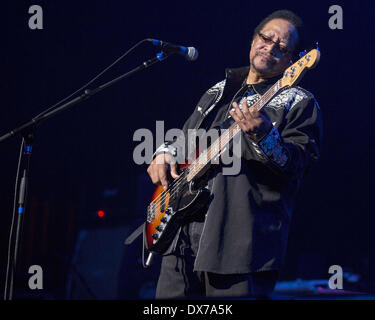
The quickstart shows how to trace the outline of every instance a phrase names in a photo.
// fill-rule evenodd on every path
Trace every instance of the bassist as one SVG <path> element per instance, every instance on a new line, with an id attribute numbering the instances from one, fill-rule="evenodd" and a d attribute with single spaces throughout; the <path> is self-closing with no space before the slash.
<path id="1" fill-rule="evenodd" d="M 290 66 L 301 43 L 301 19 L 289 10 L 278 10 L 262 20 L 253 33 L 249 57 L 250 67 L 226 70 L 226 78 L 208 90 L 203 96 L 192 114 L 185 124 L 183 130 L 215 127 L 231 116 L 241 129 L 240 172 L 234 175 L 225 175 L 222 170 L 216 170 L 208 182 L 211 199 L 207 207 L 180 228 L 168 250 L 163 255 L 161 271 L 157 287 L 156 298 L 206 297 L 265 297 L 272 292 L 284 259 L 293 205 L 301 180 L 309 167 L 318 160 L 322 132 L 321 113 L 313 94 L 299 87 L 292 87 L 279 92 L 264 108 L 258 110 L 252 106 L 281 78 L 285 69 Z M 176 160 L 182 148 L 178 141 L 163 144 L 158 148 L 153 161 L 147 170 L 153 182 L 167 188 L 171 181 L 179 177 Z"/>

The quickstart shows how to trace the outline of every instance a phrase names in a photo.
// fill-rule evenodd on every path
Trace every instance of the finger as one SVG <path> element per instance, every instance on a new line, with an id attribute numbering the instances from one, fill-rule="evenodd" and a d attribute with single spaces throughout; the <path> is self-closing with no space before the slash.
<path id="1" fill-rule="evenodd" d="M 152 165 L 150 165 L 147 170 L 147 172 L 149 175 L 152 181 L 152 183 L 156 184 L 157 182 L 155 175 L 154 168 L 154 166 Z"/>
<path id="2" fill-rule="evenodd" d="M 241 110 L 236 102 L 235 102 L 232 104 L 236 113 L 239 118 L 239 119 L 243 119 L 244 117 L 244 116 Z"/>
<path id="3" fill-rule="evenodd" d="M 241 121 L 241 120 L 237 114 L 234 108 L 233 108 L 228 112 L 230 113 L 232 117 L 237 123 Z"/>
<path id="4" fill-rule="evenodd" d="M 177 172 L 177 165 L 175 163 L 171 163 L 170 165 L 171 169 L 171 174 L 172 178 L 177 179 L 175 178 L 179 178 L 179 176 Z"/>
<path id="5" fill-rule="evenodd" d="M 256 108 L 256 107 L 253 106 L 249 108 L 249 113 L 250 113 L 252 118 L 258 118 L 259 116 L 259 112 Z"/>
<path id="6" fill-rule="evenodd" d="M 165 162 L 165 153 L 161 153 L 163 154 L 159 154 L 154 160 L 154 163 L 158 165 L 163 165 Z"/>
<path id="7" fill-rule="evenodd" d="M 248 110 L 249 109 L 247 105 L 247 99 L 245 98 L 242 103 L 242 106 L 241 111 L 243 112 Z"/>
<path id="8" fill-rule="evenodd" d="M 253 117 L 251 113 L 250 114 L 250 109 L 247 104 L 247 99 L 244 99 L 243 104 L 242 102 L 242 107 L 241 111 L 245 119 L 249 120 L 251 121 Z"/>
<path id="9" fill-rule="evenodd" d="M 237 103 L 235 102 L 233 102 L 232 106 L 234 107 L 231 109 L 232 113 L 234 113 L 237 117 L 238 119 L 242 119 L 242 113 Z"/>
<path id="10" fill-rule="evenodd" d="M 166 190 L 168 186 L 167 173 L 166 175 L 167 167 L 165 166 L 160 166 L 158 173 L 159 173 L 159 179 L 161 184 L 165 190 Z"/>
<path id="11" fill-rule="evenodd" d="M 242 130 L 245 132 L 247 131 L 247 129 L 243 121 L 238 116 L 233 110 L 234 109 L 230 110 L 230 113 L 232 117 Z"/>
<path id="12" fill-rule="evenodd" d="M 246 101 L 245 103 L 246 99 L 243 104 L 242 110 L 243 116 L 244 114 L 245 119 L 250 120 L 253 118 L 250 112 L 248 106 L 247 108 L 247 104 Z"/>

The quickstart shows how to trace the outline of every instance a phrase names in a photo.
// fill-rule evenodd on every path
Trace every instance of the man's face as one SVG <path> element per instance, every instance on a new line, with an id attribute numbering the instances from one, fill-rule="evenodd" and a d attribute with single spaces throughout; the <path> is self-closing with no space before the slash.
<path id="1" fill-rule="evenodd" d="M 261 35 L 257 34 L 253 40 L 250 52 L 250 64 L 251 70 L 264 78 L 268 78 L 276 76 L 284 72 L 285 69 L 290 65 L 290 61 L 297 39 L 297 32 L 293 25 L 287 21 L 282 19 L 275 19 L 270 21 L 264 26 L 260 32 Z"/>

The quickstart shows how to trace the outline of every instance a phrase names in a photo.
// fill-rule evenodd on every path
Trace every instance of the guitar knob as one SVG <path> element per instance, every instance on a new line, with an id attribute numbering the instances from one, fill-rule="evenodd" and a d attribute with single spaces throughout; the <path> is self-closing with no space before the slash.
<path id="1" fill-rule="evenodd" d="M 160 237 L 156 234 L 152 234 L 152 238 L 156 240 Z"/>
<path id="2" fill-rule="evenodd" d="M 168 208 L 167 209 L 165 212 L 166 215 L 171 215 L 172 211 L 172 210 L 170 207 Z"/>
<path id="3" fill-rule="evenodd" d="M 156 230 L 161 231 L 164 229 L 162 226 L 158 225 L 156 228 Z"/>
<path id="4" fill-rule="evenodd" d="M 167 222 L 167 218 L 166 217 L 162 217 L 161 220 L 161 222 L 166 223 Z"/>

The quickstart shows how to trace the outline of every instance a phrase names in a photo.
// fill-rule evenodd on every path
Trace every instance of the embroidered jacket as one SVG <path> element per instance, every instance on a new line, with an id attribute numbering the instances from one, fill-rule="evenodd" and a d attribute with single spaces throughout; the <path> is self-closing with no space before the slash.
<path id="1" fill-rule="evenodd" d="M 257 141 L 252 140 L 249 136 L 241 132 L 241 140 L 233 143 L 241 143 L 240 170 L 233 175 L 223 174 L 223 170 L 217 170 L 208 183 L 212 196 L 206 216 L 195 263 L 195 270 L 219 273 L 244 273 L 265 270 L 279 269 L 284 259 L 293 204 L 302 178 L 311 165 L 319 159 L 319 152 L 322 133 L 322 122 L 320 109 L 313 95 L 300 87 L 293 87 L 283 91 L 276 96 L 263 108 L 273 123 L 273 127 L 268 134 Z M 249 86 L 243 84 L 250 68 L 226 69 L 226 78 L 212 87 L 203 95 L 192 114 L 185 123 L 183 130 L 186 138 L 188 129 L 209 128 L 227 119 L 231 102 L 236 101 L 240 104 L 246 98 L 248 107 L 254 104 L 280 77 L 269 79 L 261 83 Z M 156 153 L 167 152 L 180 160 L 187 157 L 181 150 L 189 150 L 189 139 L 177 139 L 165 143 L 157 149 Z M 178 232 L 166 255 L 174 252 L 179 236 Z"/>

